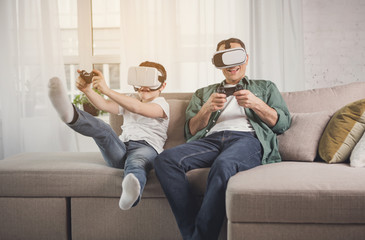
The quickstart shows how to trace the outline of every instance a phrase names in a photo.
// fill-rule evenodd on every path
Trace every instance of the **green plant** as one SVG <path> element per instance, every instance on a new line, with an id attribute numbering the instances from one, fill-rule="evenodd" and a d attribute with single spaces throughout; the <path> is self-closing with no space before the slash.
<path id="1" fill-rule="evenodd" d="M 105 111 L 102 111 L 94 107 L 84 93 L 79 93 L 81 94 L 76 95 L 73 100 L 73 104 L 77 107 L 80 108 L 82 107 L 84 111 L 85 111 L 89 113 L 94 116 L 97 116 L 106 113 Z M 103 97 L 105 96 L 98 91 L 99 90 L 93 89 L 94 91 Z"/>

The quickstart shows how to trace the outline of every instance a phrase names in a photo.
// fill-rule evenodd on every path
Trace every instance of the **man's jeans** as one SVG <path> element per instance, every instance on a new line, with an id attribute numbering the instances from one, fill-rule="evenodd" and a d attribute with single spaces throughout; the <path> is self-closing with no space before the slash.
<path id="1" fill-rule="evenodd" d="M 148 173 L 153 167 L 153 161 L 157 155 L 157 151 L 144 140 L 138 141 L 131 141 L 124 143 L 120 139 L 109 125 L 100 119 L 94 117 L 86 112 L 79 109 L 75 108 L 79 115 L 77 121 L 72 124 L 68 124 L 68 126 L 77 132 L 83 135 L 88 136 L 93 138 L 98 146 L 105 160 L 109 166 L 116 168 L 124 168 L 124 176 L 130 173 L 133 173 L 139 181 L 141 189 L 139 198 L 134 205 L 135 206 L 139 201 L 146 183 Z"/>
<path id="2" fill-rule="evenodd" d="M 225 194 L 229 178 L 238 172 L 250 169 L 261 164 L 262 152 L 260 143 L 253 133 L 230 131 L 224 131 L 215 133 L 204 138 L 187 143 L 164 151 L 156 158 L 154 163 L 156 174 L 166 195 L 174 214 L 181 233 L 184 239 L 200 239 L 213 240 L 218 238 L 225 216 Z M 189 183 L 185 174 L 188 170 L 211 167 L 209 174 L 205 195 L 201 207 L 199 207 L 189 185 Z"/>

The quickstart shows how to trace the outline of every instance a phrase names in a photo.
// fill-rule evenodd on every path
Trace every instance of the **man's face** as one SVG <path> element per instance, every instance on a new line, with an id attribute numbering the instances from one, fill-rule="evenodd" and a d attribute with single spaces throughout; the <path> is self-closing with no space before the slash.
<path id="1" fill-rule="evenodd" d="M 229 68 L 222 69 L 222 71 L 226 79 L 226 83 L 229 84 L 236 84 L 245 76 L 246 68 L 246 67 L 248 63 L 248 56 L 247 54 L 247 59 L 245 63 L 241 65 Z M 230 44 L 231 48 L 242 48 L 242 46 L 238 43 L 232 43 Z M 221 51 L 221 50 L 225 50 L 225 47 L 223 43 L 219 48 L 218 50 Z"/>

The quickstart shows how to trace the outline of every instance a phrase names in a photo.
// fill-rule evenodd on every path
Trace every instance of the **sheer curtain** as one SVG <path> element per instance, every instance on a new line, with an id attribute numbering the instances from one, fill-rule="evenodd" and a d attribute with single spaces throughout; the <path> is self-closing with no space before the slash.
<path id="1" fill-rule="evenodd" d="M 75 135 L 59 119 L 52 107 L 48 97 L 47 84 L 49 79 L 54 76 L 64 79 L 64 69 L 62 56 L 61 41 L 57 14 L 57 0 L 1 0 L 0 5 L 0 29 L 2 33 L 0 40 L 1 51 L 0 62 L 2 76 L 0 82 L 0 159 L 15 154 L 23 152 L 56 151 L 75 151 Z"/>
<path id="2" fill-rule="evenodd" d="M 248 40 L 248 4 L 247 0 L 172 0 L 167 1 L 161 0 L 122 0 L 121 5 L 121 29 L 122 37 L 121 68 L 124 72 L 129 65 L 136 65 L 145 60 L 160 62 L 167 68 L 167 86 L 165 91 L 175 92 L 178 90 L 184 92 L 190 92 L 206 85 L 222 81 L 224 78 L 220 70 L 215 69 L 211 62 L 212 56 L 219 41 L 232 37 Z M 127 76 L 125 72 L 121 76 Z"/>
<path id="3" fill-rule="evenodd" d="M 304 90 L 305 85 L 304 66 L 302 14 L 302 0 L 274 0 L 270 1 L 260 0 L 250 0 L 250 35 L 249 46 L 251 55 L 249 68 L 252 76 L 256 78 L 269 79 L 276 83 L 276 84 L 281 91 L 289 91 Z"/>
<path id="4" fill-rule="evenodd" d="M 157 0 L 122 0 L 121 5 L 121 25 L 122 39 L 121 66 L 122 76 L 126 76 L 126 68 L 131 65 L 136 65 L 145 60 L 157 61 L 165 66 L 168 74 L 166 91 L 174 92 L 177 90 L 190 92 L 206 85 L 222 81 L 224 79 L 220 70 L 215 69 L 211 62 L 211 58 L 219 41 L 232 37 L 240 38 L 246 45 L 247 51 L 250 57 L 247 75 L 253 79 L 268 79 L 276 83 L 281 91 L 300 90 L 304 88 L 303 51 L 303 40 L 301 14 L 301 0 L 274 0 L 270 1 L 258 0 L 173 0 L 169 1 Z"/>

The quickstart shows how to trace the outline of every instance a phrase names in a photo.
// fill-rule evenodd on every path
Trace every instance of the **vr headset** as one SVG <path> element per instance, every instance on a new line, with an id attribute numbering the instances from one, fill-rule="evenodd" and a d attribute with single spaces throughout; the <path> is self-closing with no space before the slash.
<path id="1" fill-rule="evenodd" d="M 133 86 L 136 91 L 143 86 L 144 87 L 149 87 L 152 91 L 157 90 L 162 87 L 162 83 L 158 81 L 158 77 L 160 74 L 156 68 L 148 67 L 130 67 L 128 71 L 128 84 Z"/>
<path id="2" fill-rule="evenodd" d="M 220 50 L 222 51 L 217 51 L 213 56 L 212 60 L 213 66 L 214 64 L 216 68 L 221 69 L 228 68 L 240 65 L 246 63 L 247 57 L 247 56 L 246 52 L 244 48 L 229 48 L 231 49 Z"/>

